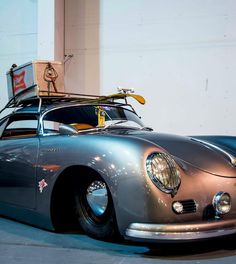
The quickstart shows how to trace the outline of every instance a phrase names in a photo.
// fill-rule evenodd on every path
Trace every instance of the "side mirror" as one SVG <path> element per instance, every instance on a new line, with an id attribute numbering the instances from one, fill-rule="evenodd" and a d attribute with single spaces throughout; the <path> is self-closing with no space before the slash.
<path id="1" fill-rule="evenodd" d="M 59 133 L 63 135 L 73 135 L 78 134 L 78 130 L 74 127 L 70 125 L 66 124 L 60 124 L 59 127 Z"/>

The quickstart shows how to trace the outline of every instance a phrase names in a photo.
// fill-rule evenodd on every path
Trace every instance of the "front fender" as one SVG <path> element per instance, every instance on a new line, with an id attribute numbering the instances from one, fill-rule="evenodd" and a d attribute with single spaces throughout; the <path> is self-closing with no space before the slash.
<path id="1" fill-rule="evenodd" d="M 37 175 L 37 183 L 44 179 L 48 185 L 40 192 L 38 187 L 37 196 L 37 208 L 40 213 L 50 216 L 50 201 L 54 185 L 57 179 L 66 168 L 73 166 L 86 166 L 98 172 L 107 184 L 111 192 L 115 209 L 118 225 L 121 233 L 133 219 L 143 219 L 143 215 L 149 216 L 146 202 L 148 194 L 148 186 L 146 182 L 146 159 L 149 154 L 155 151 L 162 151 L 161 149 L 147 141 L 141 139 L 127 138 L 120 136 L 78 135 L 80 136 L 58 136 L 42 137 L 40 140 L 40 146 Z M 78 177 L 86 177 L 86 175 L 78 175 Z M 140 216 L 140 209 L 142 213 Z"/>

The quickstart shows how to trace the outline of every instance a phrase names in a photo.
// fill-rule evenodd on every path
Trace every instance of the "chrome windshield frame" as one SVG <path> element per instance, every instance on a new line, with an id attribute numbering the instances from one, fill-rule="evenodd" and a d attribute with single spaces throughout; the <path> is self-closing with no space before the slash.
<path id="1" fill-rule="evenodd" d="M 108 107 L 121 108 L 132 113 L 140 119 L 140 118 L 137 114 L 133 109 L 134 108 L 128 109 L 123 106 L 131 106 L 129 105 L 124 105 L 102 104 L 71 104 L 69 105 L 57 106 L 47 110 L 40 115 L 39 122 L 39 135 L 46 136 L 53 135 L 57 135 L 57 133 L 45 133 L 44 130 L 43 124 L 44 118 L 47 114 L 53 111 L 54 111 L 65 108 L 81 107 L 86 106 L 101 106 Z M 99 127 L 83 130 L 83 132 L 90 131 L 98 131 L 102 129 L 102 130 L 108 128 L 105 126 L 104 128 Z M 145 127 L 144 125 L 143 127 Z"/>

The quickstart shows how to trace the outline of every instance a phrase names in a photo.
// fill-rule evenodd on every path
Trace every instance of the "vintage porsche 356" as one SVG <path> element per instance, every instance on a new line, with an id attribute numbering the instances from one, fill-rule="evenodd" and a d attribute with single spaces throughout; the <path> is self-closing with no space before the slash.
<path id="1" fill-rule="evenodd" d="M 144 98 L 123 89 L 120 93 L 109 96 L 91 96 L 60 93 L 60 96 L 35 96 L 25 99 L 20 94 L 12 98 L 1 113 L 0 128 L 0 214 L 32 225 L 51 230 L 64 230 L 82 228 L 86 234 L 101 239 L 108 239 L 118 234 L 130 240 L 149 241 L 171 241 L 194 240 L 218 237 L 236 233 L 236 137 L 216 136 L 187 137 L 158 133 L 144 126 L 140 118 L 128 101 L 135 99 L 144 104 Z"/>

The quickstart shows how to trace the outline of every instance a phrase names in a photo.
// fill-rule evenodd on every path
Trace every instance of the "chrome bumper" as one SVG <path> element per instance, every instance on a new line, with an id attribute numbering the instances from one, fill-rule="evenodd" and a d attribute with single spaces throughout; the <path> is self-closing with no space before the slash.
<path id="1" fill-rule="evenodd" d="M 212 238 L 217 237 L 224 236 L 236 233 L 236 220 L 214 220 L 214 221 L 194 223 L 190 223 L 186 224 L 182 223 L 174 224 L 160 224 L 138 223 L 134 223 L 130 224 L 126 231 L 126 237 L 132 240 L 171 240 L 169 241 L 194 240 Z"/>

